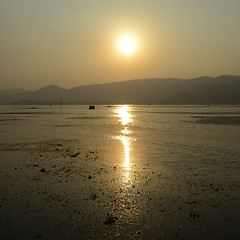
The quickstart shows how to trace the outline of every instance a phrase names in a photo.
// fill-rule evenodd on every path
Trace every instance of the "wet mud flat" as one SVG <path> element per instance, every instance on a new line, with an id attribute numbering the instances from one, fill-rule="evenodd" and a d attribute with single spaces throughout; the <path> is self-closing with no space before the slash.
<path id="1" fill-rule="evenodd" d="M 114 146 L 108 146 L 103 142 L 96 147 L 88 141 L 68 140 L 54 140 L 22 144 L 0 144 L 0 190 L 1 194 L 0 209 L 0 230 L 2 239 L 239 239 L 240 233 L 240 194 L 239 169 L 228 171 L 191 168 L 179 169 L 157 168 L 148 164 L 134 162 L 129 168 L 114 159 L 119 158 L 114 151 Z"/>

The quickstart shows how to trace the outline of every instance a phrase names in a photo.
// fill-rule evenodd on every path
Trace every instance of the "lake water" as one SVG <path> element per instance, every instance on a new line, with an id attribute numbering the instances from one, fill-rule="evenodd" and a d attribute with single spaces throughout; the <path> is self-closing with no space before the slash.
<path id="1" fill-rule="evenodd" d="M 63 106 L 62 111 L 59 106 L 0 106 L 0 143 L 12 143 L 59 139 L 80 139 L 92 141 L 92 145 L 100 148 L 102 141 L 111 146 L 118 146 L 118 149 L 111 149 L 111 151 L 120 151 L 123 156 L 121 160 L 126 167 L 138 162 L 161 166 L 167 166 L 177 168 L 213 168 L 239 169 L 240 143 L 240 125 L 202 124 L 196 123 L 196 117 L 231 116 L 240 116 L 240 106 L 140 106 L 134 105 L 96 106 L 96 110 L 89 110 L 87 105 L 71 105 Z"/>

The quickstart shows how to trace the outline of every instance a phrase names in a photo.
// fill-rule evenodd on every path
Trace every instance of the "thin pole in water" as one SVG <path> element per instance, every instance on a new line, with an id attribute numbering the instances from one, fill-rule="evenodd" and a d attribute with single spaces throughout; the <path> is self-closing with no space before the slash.
<path id="1" fill-rule="evenodd" d="M 60 108 L 62 111 L 62 99 L 60 97 Z"/>

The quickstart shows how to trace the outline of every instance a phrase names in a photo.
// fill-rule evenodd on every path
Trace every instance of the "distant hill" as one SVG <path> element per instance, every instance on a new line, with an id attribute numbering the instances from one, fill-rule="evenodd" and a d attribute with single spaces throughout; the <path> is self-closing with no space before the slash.
<path id="1" fill-rule="evenodd" d="M 16 94 L 23 92 L 25 91 L 22 89 L 11 89 L 1 90 L 0 88 L 0 97 L 4 97 Z"/>
<path id="2" fill-rule="evenodd" d="M 141 79 L 119 82 L 82 86 L 69 89 L 61 88 L 55 85 L 51 85 L 40 89 L 36 91 L 12 91 L 0 90 L 0 104 L 59 104 L 60 98 L 61 98 L 64 104 L 240 104 L 240 76 L 223 75 L 215 78 L 209 77 L 202 77 L 186 80 L 173 78 L 161 79 Z"/>

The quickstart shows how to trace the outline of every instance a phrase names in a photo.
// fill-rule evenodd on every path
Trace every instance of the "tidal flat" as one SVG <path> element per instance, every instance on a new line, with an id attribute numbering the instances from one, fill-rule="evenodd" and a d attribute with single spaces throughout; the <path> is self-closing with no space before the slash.
<path id="1" fill-rule="evenodd" d="M 89 111 L 87 106 L 63 106 L 63 110 L 57 106 L 0 106 L 0 223 L 1 239 L 119 239 L 222 239 L 239 240 L 240 212 L 240 169 L 239 160 L 240 152 L 239 143 L 240 129 L 238 124 L 234 124 L 239 118 L 240 110 L 239 106 L 138 106 L 134 105 L 96 106 L 94 111 Z"/>
<path id="2" fill-rule="evenodd" d="M 239 170 L 229 172 L 219 171 L 213 172 L 203 169 L 192 168 L 180 169 L 156 168 L 148 164 L 134 164 L 127 167 L 112 160 L 120 154 L 114 151 L 115 145 L 106 141 L 100 141 L 97 150 L 89 140 L 52 140 L 17 144 L 7 143 L 0 144 L 0 183 L 1 199 L 0 206 L 1 216 L 0 221 L 1 239 L 8 239 L 238 239 L 239 235 L 240 195 Z"/>

